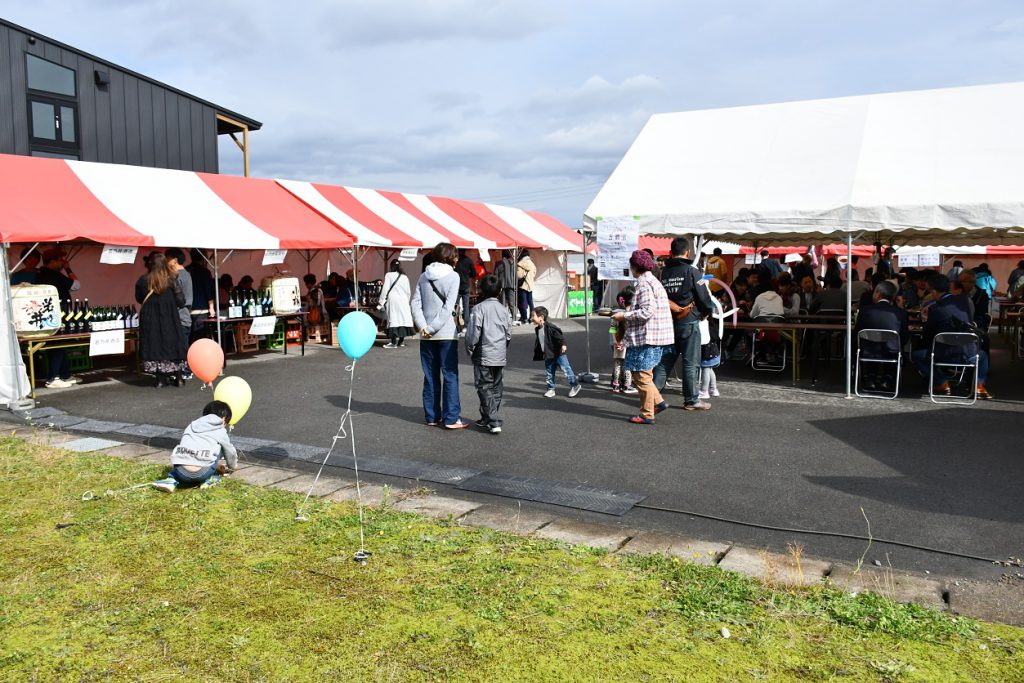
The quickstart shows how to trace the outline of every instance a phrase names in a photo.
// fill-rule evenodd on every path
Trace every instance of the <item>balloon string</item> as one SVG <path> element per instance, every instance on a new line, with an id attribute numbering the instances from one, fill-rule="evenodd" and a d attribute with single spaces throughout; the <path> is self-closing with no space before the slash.
<path id="1" fill-rule="evenodd" d="M 365 552 L 364 527 L 364 515 L 361 488 L 355 444 L 354 429 L 351 409 L 354 384 L 354 373 L 356 361 L 344 368 L 350 373 L 350 382 L 348 396 L 347 408 L 340 420 L 338 430 L 313 482 L 310 486 L 296 516 L 297 520 L 305 519 L 303 511 L 338 441 L 351 437 L 353 462 L 356 479 L 357 501 L 359 513 L 360 547 L 360 552 Z M 348 421 L 348 430 L 344 427 Z"/>

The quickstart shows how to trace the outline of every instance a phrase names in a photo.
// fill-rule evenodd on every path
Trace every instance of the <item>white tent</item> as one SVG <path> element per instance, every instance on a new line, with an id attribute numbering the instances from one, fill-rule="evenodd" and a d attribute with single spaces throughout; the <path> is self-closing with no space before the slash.
<path id="1" fill-rule="evenodd" d="M 917 245 L 1020 244 L 1024 236 L 1024 83 L 1003 84 L 862 96 L 655 115 L 648 122 L 585 213 L 584 223 L 592 228 L 601 217 L 635 216 L 643 234 L 693 234 L 716 240 L 777 245 L 829 241 L 880 241 Z M 852 328 L 852 303 L 848 298 L 847 325 Z M 851 356 L 847 333 L 847 364 Z"/>
<path id="2" fill-rule="evenodd" d="M 709 238 L 734 241 L 808 244 L 866 232 L 863 239 L 915 244 L 972 245 L 983 243 L 1021 243 L 1024 233 L 1024 82 L 993 85 L 885 94 L 655 115 L 650 119 L 584 215 L 590 226 L 601 216 L 638 215 L 642 234 L 702 234 Z"/>

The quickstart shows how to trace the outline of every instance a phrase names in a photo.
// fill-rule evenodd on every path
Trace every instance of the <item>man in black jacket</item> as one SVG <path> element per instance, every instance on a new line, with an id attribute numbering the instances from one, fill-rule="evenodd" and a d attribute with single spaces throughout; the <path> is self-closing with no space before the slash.
<path id="1" fill-rule="evenodd" d="M 859 345 L 859 359 L 895 360 L 910 338 L 907 313 L 893 304 L 897 291 L 896 285 L 890 281 L 884 280 L 877 284 L 872 294 L 872 303 L 861 306 L 858 314 L 854 333 Z M 880 389 L 888 392 L 894 390 L 895 380 L 895 365 L 886 363 L 867 363 L 861 369 L 864 373 L 865 384 L 869 390 Z M 885 330 L 897 333 L 899 339 L 889 339 L 882 341 L 860 340 L 859 334 L 863 330 Z M 869 368 L 873 372 L 866 372 Z"/>
<path id="2" fill-rule="evenodd" d="M 80 283 L 71 268 L 64 251 L 58 247 L 47 249 L 42 255 L 43 267 L 39 268 L 36 277 L 36 285 L 51 285 L 57 289 L 59 300 L 67 306 L 71 306 L 71 292 L 80 289 Z M 46 352 L 49 378 L 46 384 L 46 388 L 66 388 L 78 383 L 78 379 L 71 376 L 70 366 L 65 349 L 51 349 Z M 66 275 L 60 271 L 65 270 Z"/>
<path id="3" fill-rule="evenodd" d="M 703 275 L 693 264 L 690 257 L 691 243 L 687 237 L 678 237 L 672 241 L 670 249 L 671 254 L 661 274 L 661 280 L 669 300 L 677 305 L 672 312 L 675 340 L 672 350 L 664 354 L 659 365 L 654 368 L 654 384 L 660 392 L 664 389 L 666 379 L 678 356 L 682 356 L 682 392 L 684 399 L 684 410 L 707 410 L 711 406 L 699 400 L 699 377 L 701 356 L 699 322 L 714 310 L 708 289 L 700 283 Z"/>
<path id="4" fill-rule="evenodd" d="M 498 279 L 502 289 L 502 296 L 501 301 L 509 311 L 514 325 L 518 325 L 519 323 L 516 313 L 516 267 L 512 257 L 512 250 L 506 249 L 502 251 L 501 260 L 496 264 L 494 274 Z"/>
<path id="5" fill-rule="evenodd" d="M 460 280 L 458 295 L 461 308 L 461 316 L 464 321 L 468 319 L 470 308 L 470 289 L 472 281 L 476 278 L 476 266 L 472 259 L 467 254 L 465 249 L 458 249 L 459 258 L 455 267 L 455 271 L 459 274 Z M 464 324 L 460 332 L 460 336 L 465 336 Z"/>
<path id="6" fill-rule="evenodd" d="M 930 372 L 930 361 L 933 341 L 936 335 L 943 332 L 967 332 L 973 328 L 973 323 L 968 312 L 958 305 L 950 291 L 949 279 L 944 275 L 935 273 L 929 280 L 929 286 L 934 303 L 927 307 L 922 336 L 925 347 L 912 352 L 912 359 L 919 372 L 927 378 Z M 978 344 L 956 347 L 940 345 L 936 348 L 936 362 L 958 363 L 969 362 L 977 355 L 977 393 L 979 398 L 988 399 L 993 398 L 985 387 L 989 363 L 988 353 L 980 349 Z M 934 379 L 934 393 L 949 395 L 950 390 L 946 374 L 937 368 Z"/>

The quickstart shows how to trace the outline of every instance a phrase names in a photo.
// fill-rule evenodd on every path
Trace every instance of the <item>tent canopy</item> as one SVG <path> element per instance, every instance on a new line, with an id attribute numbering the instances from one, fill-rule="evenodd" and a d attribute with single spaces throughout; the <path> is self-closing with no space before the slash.
<path id="1" fill-rule="evenodd" d="M 520 247 L 558 251 L 580 251 L 576 233 L 549 216 L 509 207 L 439 197 L 283 180 L 262 179 L 130 166 L 0 154 L 0 187 L 4 187 L 4 199 L 0 203 L 0 241 L 9 243 L 89 240 L 106 244 L 165 247 L 185 245 L 201 248 L 232 249 L 325 249 L 358 246 L 429 248 L 444 240 L 463 248 L 488 249 Z"/>
<path id="2" fill-rule="evenodd" d="M 650 119 L 584 215 L 589 226 L 602 216 L 637 216 L 644 234 L 703 234 L 710 239 L 778 244 L 832 241 L 851 233 L 864 239 L 923 245 L 1020 244 L 1024 236 L 1024 83 L 1004 84 L 908 92 L 655 115 Z"/>

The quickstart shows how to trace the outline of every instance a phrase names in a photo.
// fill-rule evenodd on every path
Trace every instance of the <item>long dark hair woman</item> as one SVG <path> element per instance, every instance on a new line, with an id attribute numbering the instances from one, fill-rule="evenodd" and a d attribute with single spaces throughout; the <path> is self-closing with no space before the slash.
<path id="1" fill-rule="evenodd" d="M 176 387 L 182 383 L 183 345 L 182 340 L 183 330 L 179 318 L 179 308 L 185 305 L 185 297 L 163 253 L 155 253 L 150 256 L 147 263 L 148 272 L 136 282 L 135 297 L 140 306 L 140 356 L 143 372 L 154 375 L 156 379 L 155 387 L 165 387 L 170 380 Z"/>

